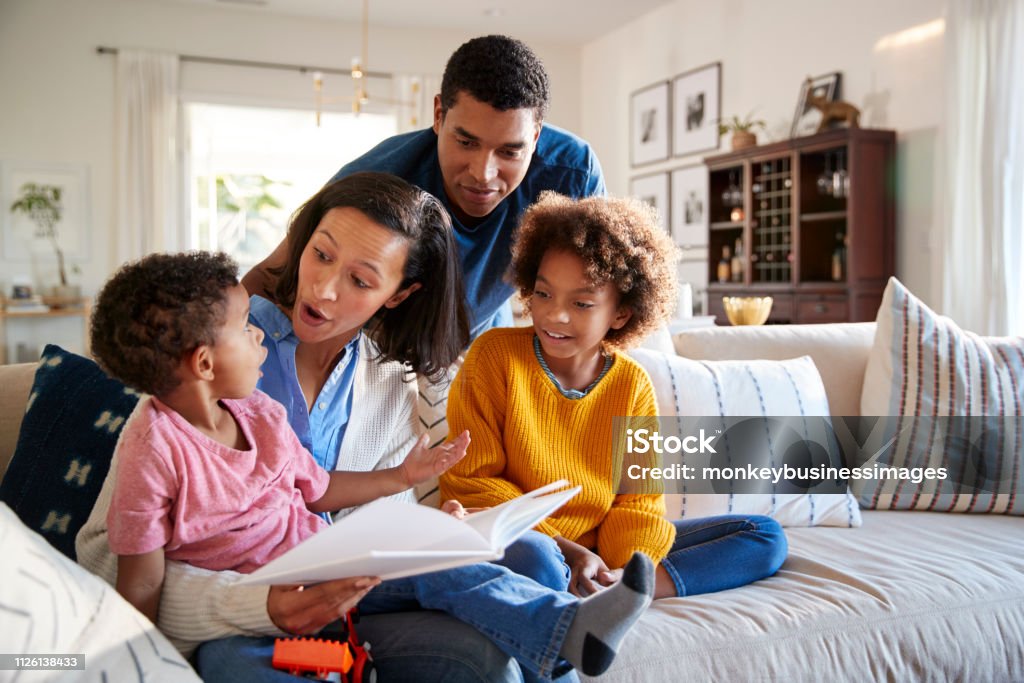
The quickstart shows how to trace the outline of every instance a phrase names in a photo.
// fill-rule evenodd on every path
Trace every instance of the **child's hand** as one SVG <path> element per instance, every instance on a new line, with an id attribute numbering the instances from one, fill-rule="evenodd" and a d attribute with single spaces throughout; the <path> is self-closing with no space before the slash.
<path id="1" fill-rule="evenodd" d="M 452 499 L 452 500 L 445 501 L 441 507 L 441 511 L 451 515 L 457 519 L 462 520 L 468 515 L 487 509 L 483 507 L 466 508 L 457 500 Z"/>
<path id="2" fill-rule="evenodd" d="M 559 536 L 556 540 L 571 571 L 571 575 L 567 591 L 579 597 L 585 597 L 597 592 L 614 583 L 621 577 L 621 570 L 615 571 L 610 570 L 600 556 L 587 548 Z"/>
<path id="3" fill-rule="evenodd" d="M 467 429 L 455 439 L 431 449 L 427 449 L 429 436 L 425 434 L 418 441 L 403 463 L 399 467 L 402 478 L 410 488 L 426 481 L 443 473 L 463 458 L 470 442 L 469 433 Z"/>
<path id="4" fill-rule="evenodd" d="M 467 513 L 466 510 L 458 500 L 449 500 L 444 502 L 440 510 L 460 520 L 464 519 Z"/>

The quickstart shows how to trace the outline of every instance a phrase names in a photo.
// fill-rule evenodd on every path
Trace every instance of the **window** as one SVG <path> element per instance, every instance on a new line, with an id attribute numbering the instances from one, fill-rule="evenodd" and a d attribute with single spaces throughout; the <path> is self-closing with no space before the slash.
<path id="1" fill-rule="evenodd" d="M 186 106 L 189 129 L 189 249 L 224 250 L 238 261 L 242 275 L 266 256 L 284 237 L 289 216 L 344 165 L 396 131 L 396 121 L 393 115 L 323 113 L 320 128 L 315 125 L 313 113 L 306 111 L 194 103 Z"/>

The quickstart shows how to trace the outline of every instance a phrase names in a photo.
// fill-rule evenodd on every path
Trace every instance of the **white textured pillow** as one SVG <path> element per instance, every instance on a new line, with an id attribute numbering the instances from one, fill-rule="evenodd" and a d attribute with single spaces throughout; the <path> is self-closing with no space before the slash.
<path id="1" fill-rule="evenodd" d="M 752 360 L 740 361 L 696 361 L 637 348 L 630 354 L 647 370 L 653 381 L 660 414 L 698 417 L 755 416 L 829 416 L 829 408 L 821 378 L 812 360 L 808 357 L 779 361 Z M 771 516 L 784 526 L 830 526 L 857 527 L 862 523 L 856 500 L 848 493 L 834 494 L 792 493 L 754 494 L 685 494 L 669 497 L 670 517 L 691 518 L 722 514 L 763 514 Z M 681 509 L 672 510 L 672 498 L 680 498 Z"/>
<path id="2" fill-rule="evenodd" d="M 877 317 L 875 341 L 868 358 L 861 402 L 861 415 L 946 417 L 950 416 L 1020 416 L 1024 410 L 1024 337 L 983 337 L 961 329 L 954 321 L 931 310 L 894 278 L 889 279 Z M 954 484 L 937 487 L 934 483 L 888 482 L 865 487 L 858 495 L 862 507 L 874 509 L 917 509 L 935 511 L 1007 513 L 1024 516 L 1024 451 L 1020 420 L 988 420 L 996 437 L 985 444 L 984 453 L 974 465 L 985 473 L 986 480 L 1000 482 L 998 491 L 974 490 Z M 914 422 L 906 421 L 910 428 L 900 431 L 887 462 L 900 467 L 947 464 L 950 450 L 942 440 L 944 429 L 913 429 Z M 934 423 L 944 427 L 950 423 L 939 420 Z M 933 422 L 918 421 L 923 426 Z"/>
<path id="3" fill-rule="evenodd" d="M 61 554 L 36 533 L 25 527 L 6 504 L 0 504 L 0 544 L 7 559 L 0 565 L 0 639 L 6 652 L 17 654 L 84 654 L 85 671 L 63 672 L 65 676 L 91 680 L 124 680 L 129 671 L 133 680 L 159 682 L 200 681 L 199 677 L 155 626 L 129 604 L 110 586 Z M 52 680 L 57 676 L 52 672 L 24 671 L 18 680 Z"/>

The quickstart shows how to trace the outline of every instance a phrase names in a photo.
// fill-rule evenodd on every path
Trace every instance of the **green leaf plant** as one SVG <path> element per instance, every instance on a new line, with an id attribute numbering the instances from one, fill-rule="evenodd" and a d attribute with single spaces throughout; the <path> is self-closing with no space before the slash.
<path id="1" fill-rule="evenodd" d="M 31 183 L 22 184 L 17 199 L 11 205 L 9 211 L 14 214 L 23 213 L 36 225 L 35 237 L 50 239 L 56 254 L 60 281 L 62 286 L 68 285 L 63 252 L 58 244 L 56 227 L 63 215 L 62 195 L 64 190 L 59 186 Z"/>

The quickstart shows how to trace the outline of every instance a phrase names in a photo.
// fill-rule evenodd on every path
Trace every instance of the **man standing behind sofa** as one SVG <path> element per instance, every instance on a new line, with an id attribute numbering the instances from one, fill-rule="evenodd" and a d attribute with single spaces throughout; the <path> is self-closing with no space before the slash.
<path id="1" fill-rule="evenodd" d="M 513 324 L 509 301 L 515 290 L 502 279 L 510 261 L 510 242 L 523 211 L 547 189 L 576 198 L 606 193 L 603 175 L 597 158 L 583 139 L 544 122 L 549 102 L 548 76 L 541 62 L 527 45 L 510 37 L 495 35 L 475 38 L 463 44 L 449 59 L 442 78 L 441 93 L 435 97 L 433 128 L 391 137 L 339 170 L 333 180 L 361 171 L 390 172 L 438 197 L 451 215 L 458 241 L 474 337 L 492 327 Z M 259 277 L 258 271 L 285 261 L 284 242 L 246 278 Z"/>

